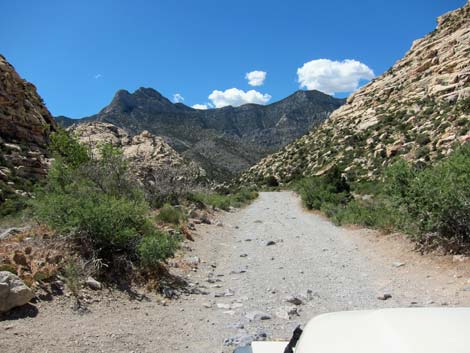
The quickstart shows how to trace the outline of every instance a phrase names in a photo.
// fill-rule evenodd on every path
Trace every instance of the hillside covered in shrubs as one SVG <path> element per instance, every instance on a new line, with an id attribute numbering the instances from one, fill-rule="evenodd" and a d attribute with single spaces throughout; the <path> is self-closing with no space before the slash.
<path id="1" fill-rule="evenodd" d="M 242 175 L 240 179 L 242 183 L 261 183 L 268 177 L 274 177 L 282 184 L 303 176 L 322 175 L 335 166 L 341 169 L 349 179 L 367 180 L 380 178 L 385 167 L 402 158 L 413 164 L 430 164 L 448 156 L 458 145 L 470 141 L 470 77 L 468 70 L 470 63 L 469 47 L 470 19 L 470 3 L 461 8 L 439 17 L 437 28 L 425 37 L 414 41 L 408 53 L 387 71 L 349 96 L 345 105 L 338 109 L 319 127 L 275 153 L 265 158 Z"/>

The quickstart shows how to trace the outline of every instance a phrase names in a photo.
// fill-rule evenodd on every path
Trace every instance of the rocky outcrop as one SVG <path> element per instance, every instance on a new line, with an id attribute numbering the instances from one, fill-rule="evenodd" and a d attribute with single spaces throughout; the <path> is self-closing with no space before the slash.
<path id="1" fill-rule="evenodd" d="M 403 158 L 414 163 L 428 163 L 447 156 L 457 144 L 470 141 L 470 3 L 462 8 L 443 15 L 438 20 L 438 27 L 427 36 L 414 42 L 407 54 L 385 73 L 350 96 L 346 104 L 331 114 L 330 118 L 320 127 L 285 147 L 279 152 L 265 158 L 241 177 L 242 182 L 259 181 L 274 175 L 278 180 L 286 182 L 303 175 L 321 175 L 334 165 L 340 166 L 351 179 L 373 179 L 379 176 L 384 167 L 398 158 Z"/>
<path id="2" fill-rule="evenodd" d="M 46 174 L 48 164 L 45 157 L 50 133 L 56 129 L 56 123 L 45 106 L 34 85 L 22 79 L 4 57 L 0 55 L 0 187 L 0 203 L 13 193 L 22 193 L 28 187 L 29 181 L 40 178 Z"/>
<path id="3" fill-rule="evenodd" d="M 337 99 L 317 91 L 299 91 L 280 101 L 266 106 L 249 104 L 238 107 L 226 107 L 218 109 L 200 110 L 193 109 L 180 103 L 173 104 L 158 92 L 150 88 L 141 88 L 132 93 L 122 90 L 118 91 L 110 104 L 95 115 L 79 120 L 68 119 L 62 116 L 56 119 L 64 126 L 91 121 L 109 122 L 125 130 L 132 135 L 138 134 L 145 130 L 162 137 L 176 150 L 183 155 L 198 162 L 208 173 L 210 177 L 217 179 L 226 179 L 256 163 L 263 157 L 308 132 L 312 126 L 325 120 L 331 112 L 343 104 L 344 99 Z"/>
<path id="4" fill-rule="evenodd" d="M 195 163 L 184 158 L 171 147 L 160 137 L 155 136 L 147 131 L 131 136 L 122 129 L 108 123 L 96 122 L 83 123 L 85 124 L 74 125 L 68 129 L 80 140 L 79 141 L 91 147 L 92 153 L 99 154 L 99 147 L 103 144 L 108 143 L 121 149 L 125 158 L 130 162 L 131 170 L 144 184 L 149 184 L 156 183 L 163 174 L 172 174 L 172 177 L 189 181 L 198 180 L 205 177 L 205 171 Z"/>
<path id="5" fill-rule="evenodd" d="M 10 272 L 6 271 L 0 271 L 0 313 L 8 311 L 16 307 L 24 305 L 28 303 L 35 295 L 33 291 L 27 286 L 23 282 L 19 277 Z"/>

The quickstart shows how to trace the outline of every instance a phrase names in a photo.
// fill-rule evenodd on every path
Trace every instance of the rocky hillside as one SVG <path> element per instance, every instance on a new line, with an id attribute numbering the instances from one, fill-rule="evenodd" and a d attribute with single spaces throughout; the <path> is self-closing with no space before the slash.
<path id="1" fill-rule="evenodd" d="M 470 3 L 463 7 L 439 17 L 437 28 L 425 37 L 414 42 L 407 54 L 385 73 L 350 96 L 346 104 L 331 114 L 330 118 L 318 128 L 285 147 L 279 152 L 265 158 L 241 177 L 243 182 L 264 180 L 268 176 L 274 176 L 284 183 L 302 175 L 320 175 L 336 164 L 351 178 L 364 179 L 377 178 L 384 166 L 401 157 L 415 163 L 428 163 L 446 156 L 451 152 L 456 144 L 470 140 Z"/>
<path id="2" fill-rule="evenodd" d="M 110 104 L 97 114 L 83 119 L 77 122 L 99 121 L 111 123 L 126 130 L 131 136 L 146 130 L 158 136 L 163 136 L 170 145 L 185 156 L 196 161 L 206 169 L 211 177 L 220 178 L 230 177 L 254 164 L 264 156 L 275 151 L 309 131 L 312 126 L 325 120 L 331 112 L 343 104 L 344 100 L 334 98 L 317 91 L 299 91 L 280 101 L 266 106 L 250 104 L 239 107 L 228 107 L 217 109 L 197 110 L 180 103 L 174 104 L 152 88 L 140 88 L 133 93 L 123 90 L 118 91 Z M 78 121 L 58 116 L 57 121 L 65 127 Z"/>
<path id="3" fill-rule="evenodd" d="M 155 136 L 146 131 L 131 137 L 122 129 L 108 123 L 96 122 L 83 123 L 85 124 L 74 125 L 68 129 L 82 142 L 91 147 L 93 153 L 98 153 L 99 147 L 105 143 L 109 143 L 121 149 L 125 158 L 129 161 L 131 170 L 143 184 L 148 185 L 155 186 L 163 181 L 168 182 L 193 182 L 205 178 L 205 171 L 194 162 L 189 161 L 181 156 L 160 137 Z"/>
<path id="4" fill-rule="evenodd" d="M 0 182 L 0 204 L 14 194 L 22 194 L 29 189 L 31 180 L 35 180 L 45 175 L 47 171 L 47 164 L 46 155 L 50 132 L 56 130 L 56 123 L 45 106 L 34 85 L 22 79 L 15 70 L 1 54 L 0 57 Z"/>

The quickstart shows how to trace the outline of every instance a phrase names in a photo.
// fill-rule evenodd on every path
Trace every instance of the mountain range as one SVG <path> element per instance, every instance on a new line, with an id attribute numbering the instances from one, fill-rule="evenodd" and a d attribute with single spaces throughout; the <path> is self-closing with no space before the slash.
<path id="1" fill-rule="evenodd" d="M 120 89 L 115 95 L 110 104 L 94 115 L 80 119 L 72 119 L 62 116 L 56 117 L 56 121 L 64 127 L 94 121 L 110 123 L 133 135 L 146 131 L 164 138 L 166 142 L 185 157 L 195 161 L 207 171 L 208 177 L 221 180 L 230 178 L 251 166 L 262 158 L 308 132 L 316 125 L 327 119 L 330 113 L 344 104 L 345 100 L 332 97 L 318 91 L 298 91 L 286 98 L 268 105 L 247 104 L 239 107 L 230 106 L 216 109 L 197 110 L 180 103 L 173 103 L 152 88 L 140 88 L 132 93 Z"/>

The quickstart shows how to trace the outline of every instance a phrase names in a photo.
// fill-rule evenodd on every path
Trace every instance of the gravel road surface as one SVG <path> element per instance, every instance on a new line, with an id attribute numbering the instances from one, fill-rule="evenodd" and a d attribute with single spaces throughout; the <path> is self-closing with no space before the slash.
<path id="1" fill-rule="evenodd" d="M 254 337 L 273 339 L 288 339 L 296 326 L 307 322 L 312 316 L 330 311 L 413 306 L 462 306 L 470 304 L 469 262 L 452 261 L 452 257 L 422 256 L 412 251 L 410 244 L 398 236 L 383 236 L 369 230 L 339 228 L 321 216 L 303 210 L 297 196 L 290 192 L 263 193 L 252 205 L 235 212 L 218 214 L 220 225 L 198 225 L 194 236 L 196 242 L 188 242 L 179 264 L 172 272 L 185 278 L 190 284 L 189 289 L 198 294 L 180 295 L 178 299 L 170 300 L 149 293 L 144 300 L 129 299 L 124 293 L 105 290 L 93 294 L 88 313 L 78 314 L 70 309 L 71 298 L 62 297 L 37 304 L 38 311 L 21 317 L 13 315 L 0 322 L 0 352 L 146 352 L 169 353 L 177 352 L 206 353 L 232 352 L 237 345 L 248 341 Z"/>

